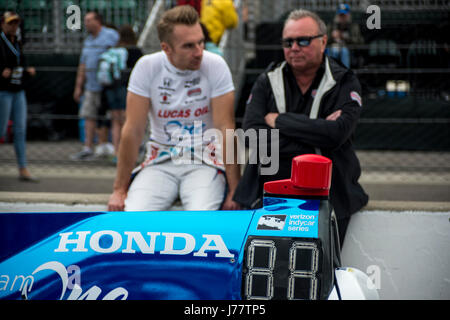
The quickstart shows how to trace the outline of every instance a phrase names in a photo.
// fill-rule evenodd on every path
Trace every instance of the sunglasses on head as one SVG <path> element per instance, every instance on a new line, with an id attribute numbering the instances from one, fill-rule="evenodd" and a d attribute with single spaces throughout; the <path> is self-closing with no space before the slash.
<path id="1" fill-rule="evenodd" d="M 294 42 L 300 47 L 305 47 L 309 46 L 312 40 L 323 36 L 323 34 L 319 34 L 319 35 L 307 37 L 289 38 L 282 39 L 282 46 L 285 48 L 290 48 L 293 46 Z"/>

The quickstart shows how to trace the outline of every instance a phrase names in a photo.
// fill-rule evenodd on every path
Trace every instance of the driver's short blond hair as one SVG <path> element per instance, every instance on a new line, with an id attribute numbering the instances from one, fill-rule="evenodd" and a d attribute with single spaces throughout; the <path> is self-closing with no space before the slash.
<path id="1" fill-rule="evenodd" d="M 158 35 L 160 42 L 165 42 L 169 43 L 174 29 L 175 25 L 185 25 L 192 26 L 199 23 L 199 16 L 196 10 L 192 6 L 188 5 L 184 5 L 180 6 L 177 6 L 165 12 L 157 25 L 157 29 Z"/>

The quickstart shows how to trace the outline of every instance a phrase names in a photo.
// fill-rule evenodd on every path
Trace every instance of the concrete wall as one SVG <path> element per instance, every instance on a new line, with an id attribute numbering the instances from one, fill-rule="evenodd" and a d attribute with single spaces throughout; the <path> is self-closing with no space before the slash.
<path id="1" fill-rule="evenodd" d="M 398 212 L 392 211 L 364 211 L 354 215 L 350 222 L 342 250 L 342 262 L 344 266 L 354 267 L 368 274 L 372 280 L 379 288 L 380 299 L 450 299 L 450 211 L 444 212 L 405 211 Z"/>

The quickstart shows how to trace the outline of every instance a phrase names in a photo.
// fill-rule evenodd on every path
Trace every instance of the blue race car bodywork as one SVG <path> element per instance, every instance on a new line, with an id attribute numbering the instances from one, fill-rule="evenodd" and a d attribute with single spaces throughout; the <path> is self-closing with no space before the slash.
<path id="1" fill-rule="evenodd" d="M 336 221 L 328 199 L 331 176 L 331 160 L 320 156 L 309 155 L 293 158 L 293 179 L 266 183 L 263 209 L 243 211 L 177 211 L 153 212 L 36 213 L 0 213 L 0 299 L 65 299 L 69 300 L 90 299 L 172 299 L 254 299 L 259 300 L 282 299 L 302 299 L 377 298 L 377 291 L 366 287 L 368 277 L 357 269 L 340 269 L 339 247 Z"/>
<path id="2" fill-rule="evenodd" d="M 255 211 L 138 212 L 78 213 L 0 213 L 0 299 L 77 299 L 81 298 L 148 299 L 241 299 L 243 295 L 263 298 L 273 296 L 276 285 L 273 275 L 278 252 L 274 241 L 278 239 L 318 239 L 319 201 L 312 200 L 266 198 L 266 207 Z M 245 246 L 249 239 L 261 239 L 251 244 L 253 261 L 244 258 Z M 257 283 L 256 278 L 261 278 L 263 289 L 248 283 Z M 314 270 L 307 270 L 312 280 Z M 290 273 L 289 266 L 285 265 L 285 273 Z M 285 278 L 288 287 L 289 277 Z M 318 250 L 311 247 L 308 251 Z M 243 277 L 244 269 L 248 273 Z M 315 243 L 309 240 L 304 243 Z"/>

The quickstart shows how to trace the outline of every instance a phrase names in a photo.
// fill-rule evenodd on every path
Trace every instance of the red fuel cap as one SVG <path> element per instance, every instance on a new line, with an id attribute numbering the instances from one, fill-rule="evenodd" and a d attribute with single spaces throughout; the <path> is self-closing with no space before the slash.
<path id="1" fill-rule="evenodd" d="M 313 154 L 307 154 L 294 157 L 292 161 L 291 179 L 280 180 L 268 182 L 264 184 L 264 191 L 273 194 L 300 195 L 309 195 L 328 196 L 331 184 L 332 168 L 332 161 L 324 156 Z"/>

